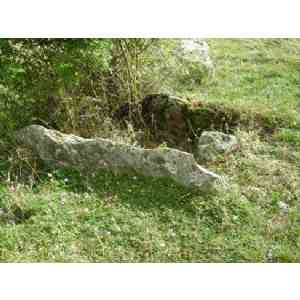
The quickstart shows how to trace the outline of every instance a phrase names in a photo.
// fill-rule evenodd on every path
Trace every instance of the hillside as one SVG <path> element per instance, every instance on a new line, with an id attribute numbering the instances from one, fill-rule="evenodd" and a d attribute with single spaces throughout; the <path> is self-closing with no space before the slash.
<path id="1" fill-rule="evenodd" d="M 13 262 L 25 261 L 30 262 L 42 261 L 65 262 L 300 262 L 300 45 L 299 39 L 207 39 L 215 67 L 215 73 L 212 81 L 196 87 L 178 90 L 178 95 L 190 101 L 220 106 L 226 112 L 237 111 L 243 120 L 249 120 L 248 124 L 233 129 L 241 144 L 239 150 L 229 154 L 219 161 L 206 163 L 205 167 L 225 177 L 230 186 L 212 194 L 187 189 L 176 185 L 173 181 L 127 175 L 116 176 L 108 172 L 102 172 L 93 176 L 81 174 L 73 170 L 40 170 L 37 162 L 22 148 L 13 151 L 7 147 L 8 138 L 0 142 L 0 170 L 0 261 Z M 115 131 L 109 122 L 103 124 L 102 136 L 133 143 L 138 133 L 131 127 L 123 132 Z M 272 129 L 267 132 L 257 125 L 265 123 Z M 72 113 L 71 121 L 76 120 L 76 110 Z M 70 130 L 70 121 L 63 129 Z"/>

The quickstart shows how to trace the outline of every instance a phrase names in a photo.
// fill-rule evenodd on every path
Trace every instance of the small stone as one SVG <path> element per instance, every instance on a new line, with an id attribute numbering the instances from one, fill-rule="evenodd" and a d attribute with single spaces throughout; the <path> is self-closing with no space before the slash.
<path id="1" fill-rule="evenodd" d="M 198 139 L 196 143 L 195 150 L 195 158 L 200 162 L 209 161 L 213 161 L 217 160 L 219 156 L 222 156 L 231 152 L 237 149 L 239 144 L 237 138 L 233 135 L 231 135 L 216 131 L 204 131 Z"/>
<path id="2" fill-rule="evenodd" d="M 238 216 L 234 215 L 232 217 L 233 221 L 236 221 L 240 218 Z"/>
<path id="3" fill-rule="evenodd" d="M 287 212 L 289 208 L 288 204 L 282 201 L 279 201 L 278 204 L 278 206 L 282 211 Z"/>

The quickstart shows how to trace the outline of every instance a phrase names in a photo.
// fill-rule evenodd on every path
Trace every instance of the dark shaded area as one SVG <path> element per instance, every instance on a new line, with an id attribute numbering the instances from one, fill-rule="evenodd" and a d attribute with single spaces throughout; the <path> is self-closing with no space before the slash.
<path id="1" fill-rule="evenodd" d="M 13 204 L 11 207 L 7 208 L 1 208 L 0 223 L 9 223 L 16 224 L 16 225 L 24 223 L 30 219 L 33 216 L 39 213 L 39 211 L 37 210 L 27 208 L 23 208 L 17 205 L 18 204 Z"/>
<path id="2" fill-rule="evenodd" d="M 209 201 L 207 197 L 214 197 L 213 193 L 208 194 L 195 190 L 188 189 L 184 187 L 179 186 L 169 178 L 156 178 L 140 176 L 126 175 L 120 175 L 114 174 L 108 171 L 104 171 L 93 174 L 88 174 L 72 169 L 62 169 L 54 175 L 58 179 L 69 178 L 68 183 L 63 186 L 67 191 L 82 194 L 87 193 L 95 193 L 98 197 L 100 201 L 105 201 L 108 206 L 114 201 L 123 205 L 129 206 L 133 209 L 144 210 L 171 209 L 180 210 L 184 213 L 195 214 L 193 200 L 201 201 L 202 197 L 205 197 L 205 201 Z"/>
<path id="3" fill-rule="evenodd" d="M 165 142 L 168 146 L 187 151 L 192 152 L 195 139 L 204 131 L 209 130 L 215 130 L 227 133 L 233 133 L 236 128 L 241 127 L 251 129 L 255 128 L 261 130 L 262 134 L 270 134 L 274 133 L 276 129 L 284 124 L 284 120 L 276 118 L 272 119 L 259 113 L 251 114 L 241 110 L 218 103 L 210 103 L 198 101 L 191 102 L 180 98 L 165 94 L 153 94 L 147 96 L 140 102 L 135 105 L 127 103 L 119 108 L 112 118 L 124 126 L 129 122 L 133 124 L 135 128 L 150 132 L 149 138 L 151 142 L 150 144 L 156 146 Z M 144 146 L 149 146 L 145 143 Z"/>

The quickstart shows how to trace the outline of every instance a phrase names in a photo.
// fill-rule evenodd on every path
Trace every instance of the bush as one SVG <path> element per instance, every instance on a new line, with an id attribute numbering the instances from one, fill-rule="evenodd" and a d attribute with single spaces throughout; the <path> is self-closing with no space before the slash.
<path id="1" fill-rule="evenodd" d="M 201 85 L 202 69 L 194 64 L 189 65 L 187 61 L 181 58 L 178 40 L 172 39 L 1 39 L 0 44 L 0 133 L 8 138 L 12 131 L 33 123 L 39 124 L 71 132 L 75 132 L 85 135 L 91 135 L 112 112 L 124 103 L 136 104 L 148 94 L 160 92 L 174 93 L 187 84 Z"/>

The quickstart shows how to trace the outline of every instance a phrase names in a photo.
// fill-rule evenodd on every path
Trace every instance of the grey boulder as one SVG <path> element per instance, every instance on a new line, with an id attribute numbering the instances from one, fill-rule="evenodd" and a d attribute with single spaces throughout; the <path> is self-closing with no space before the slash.
<path id="1" fill-rule="evenodd" d="M 53 167 L 72 167 L 80 170 L 95 171 L 105 169 L 117 174 L 138 174 L 146 176 L 159 177 L 167 177 L 171 178 L 178 184 L 186 187 L 204 190 L 210 189 L 216 182 L 221 181 L 221 177 L 213 173 L 198 165 L 192 154 L 169 148 L 144 149 L 99 138 L 91 139 L 87 139 L 69 134 L 64 134 L 58 131 L 50 130 L 38 125 L 31 125 L 19 131 L 16 135 L 17 140 L 24 145 L 30 148 L 35 153 L 47 164 Z"/>
<path id="2" fill-rule="evenodd" d="M 184 75 L 185 73 L 185 78 L 190 80 L 198 78 L 199 82 L 206 82 L 213 77 L 214 71 L 214 66 L 212 60 L 210 56 L 210 51 L 207 42 L 202 39 L 182 39 L 178 41 L 177 49 L 175 55 L 179 64 L 181 65 L 181 69 Z"/>
<path id="3" fill-rule="evenodd" d="M 197 139 L 194 153 L 195 157 L 198 162 L 213 161 L 217 160 L 221 156 L 223 156 L 237 149 L 239 145 L 238 139 L 233 135 L 231 135 L 216 131 L 204 131 L 198 139 Z"/>
<path id="4" fill-rule="evenodd" d="M 152 69 L 153 78 L 160 78 L 159 84 L 157 86 L 156 91 L 163 93 L 169 93 L 173 94 L 181 88 L 188 88 L 197 87 L 210 82 L 214 77 L 215 69 L 210 53 L 209 46 L 205 40 L 201 39 L 173 39 L 171 43 L 169 41 L 167 47 L 161 47 L 158 51 L 156 56 L 157 58 L 157 63 L 153 64 Z"/>
<path id="5" fill-rule="evenodd" d="M 179 44 L 181 54 L 186 61 L 190 62 L 204 65 L 208 70 L 210 72 L 214 71 L 213 70 L 213 64 L 210 56 L 208 43 L 202 39 L 182 39 Z"/>

